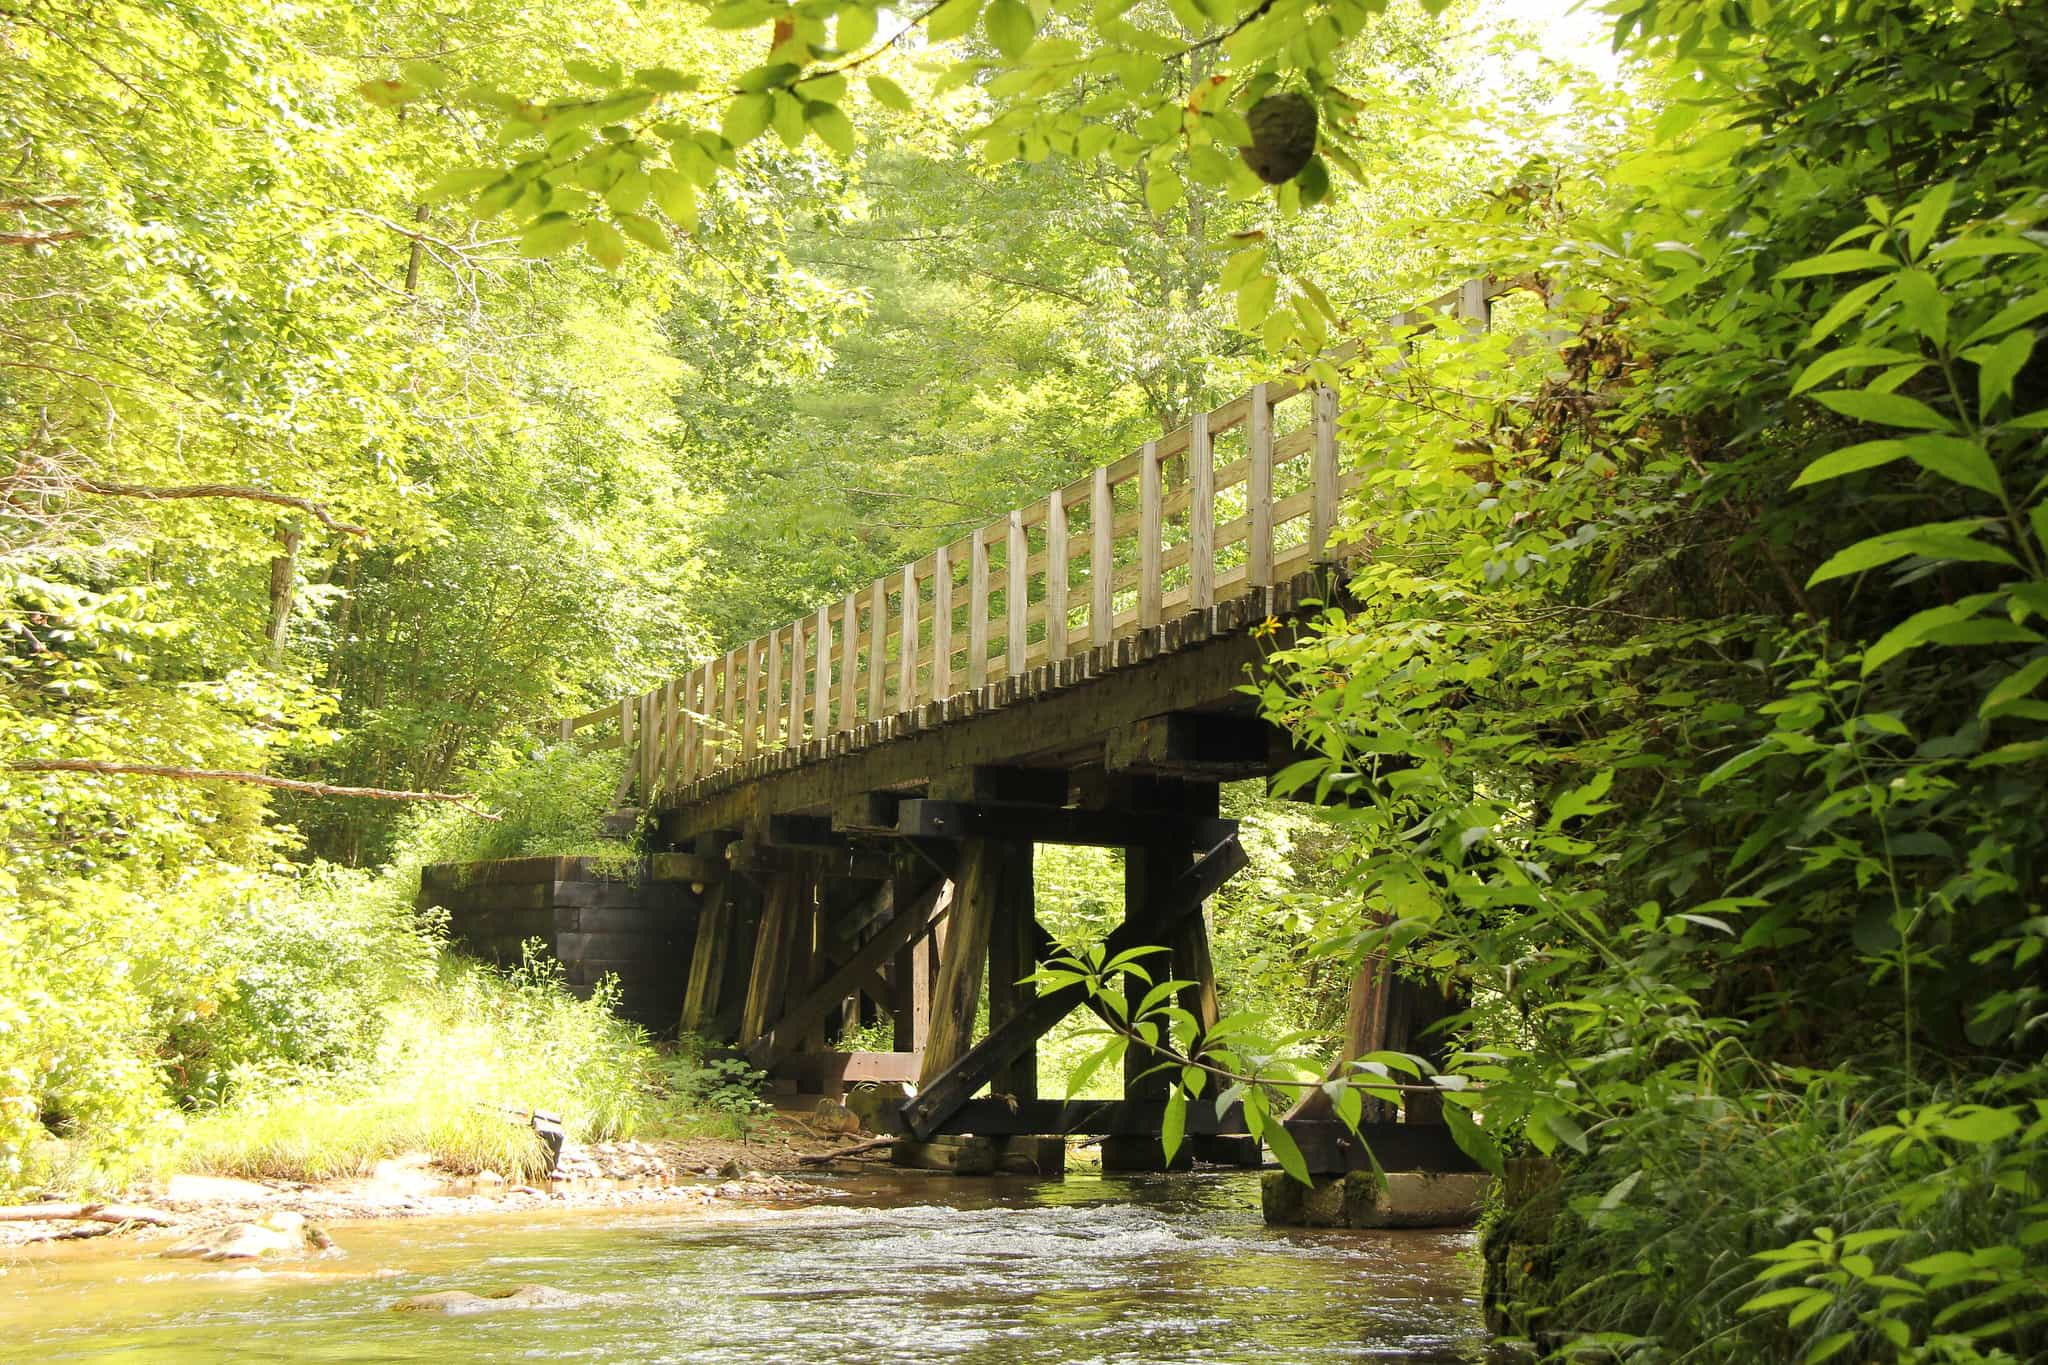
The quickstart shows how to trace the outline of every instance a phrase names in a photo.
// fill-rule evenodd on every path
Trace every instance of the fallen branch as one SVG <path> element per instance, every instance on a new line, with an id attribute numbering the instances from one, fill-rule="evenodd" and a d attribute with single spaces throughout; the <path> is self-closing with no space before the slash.
<path id="1" fill-rule="evenodd" d="M 171 1215 L 141 1206 L 95 1203 L 40 1203 L 29 1205 L 0 1207 L 0 1222 L 41 1221 L 85 1221 L 109 1224 L 135 1223 L 156 1226 L 172 1226 L 178 1221 Z"/>
<path id="2" fill-rule="evenodd" d="M 800 1155 L 798 1159 L 799 1164 L 820 1164 L 897 1144 L 905 1139 L 893 1136 L 887 1136 L 869 1140 L 827 1153 Z"/>
<path id="3" fill-rule="evenodd" d="M 165 765 L 104 762 L 95 760 L 55 759 L 14 761 L 5 766 L 15 772 L 73 772 L 112 776 L 149 776 L 202 781 L 224 781 L 269 787 L 317 796 L 443 802 L 456 805 L 481 818 L 495 822 L 501 817 L 478 806 L 474 794 L 400 790 L 345 786 L 298 780 L 245 771 L 205 769 Z"/>
<path id="4" fill-rule="evenodd" d="M 313 516 L 329 529 L 360 537 L 369 535 L 368 528 L 339 522 L 324 505 L 314 500 L 248 486 L 224 484 L 200 484 L 176 486 L 151 486 L 76 480 L 69 486 L 77 491 L 100 496 L 155 500 L 210 498 L 225 498 L 257 501 L 297 509 Z"/>

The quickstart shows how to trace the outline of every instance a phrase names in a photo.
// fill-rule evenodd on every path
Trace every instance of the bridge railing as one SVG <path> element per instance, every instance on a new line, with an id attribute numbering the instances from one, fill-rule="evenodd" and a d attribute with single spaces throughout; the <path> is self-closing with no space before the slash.
<path id="1" fill-rule="evenodd" d="M 1273 584 L 1342 553 L 1331 541 L 1342 497 L 1365 478 L 1339 467 L 1337 395 L 1327 388 L 1288 381 L 1260 384 L 1185 426 L 829 604 L 636 696 L 539 727 L 561 741 L 591 730 L 593 748 L 624 747 L 630 759 L 621 789 L 635 785 L 645 801 L 776 749 L 802 749 L 949 697 L 1145 630 L 1170 618 Z M 1476 279 L 1392 321 L 1405 326 L 1450 315 L 1484 328 L 1503 285 Z M 1355 355 L 1356 342 L 1331 357 Z"/>

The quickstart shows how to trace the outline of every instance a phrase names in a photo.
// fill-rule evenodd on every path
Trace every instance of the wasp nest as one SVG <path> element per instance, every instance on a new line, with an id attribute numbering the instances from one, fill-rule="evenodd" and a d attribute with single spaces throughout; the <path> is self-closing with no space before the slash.
<path id="1" fill-rule="evenodd" d="M 1241 152 L 1247 164 L 1264 182 L 1277 185 L 1292 179 L 1306 167 L 1316 151 L 1318 116 L 1315 104 L 1307 95 L 1295 91 L 1265 96 L 1252 107 L 1246 119 L 1254 142 Z"/>

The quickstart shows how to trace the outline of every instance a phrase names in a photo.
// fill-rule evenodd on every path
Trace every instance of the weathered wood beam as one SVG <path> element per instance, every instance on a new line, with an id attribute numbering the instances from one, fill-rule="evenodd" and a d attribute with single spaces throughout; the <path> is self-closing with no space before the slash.
<path id="1" fill-rule="evenodd" d="M 1058 807 L 1066 804 L 1069 791 L 1068 775 L 1064 768 L 1040 768 L 987 765 L 974 765 L 963 769 L 933 776 L 926 794 L 929 798 L 962 802 L 1018 803 Z"/>
<path id="2" fill-rule="evenodd" d="M 1227 713 L 1177 712 L 1148 718 L 1111 731 L 1105 743 L 1105 767 L 1112 772 L 1136 772 L 1198 780 L 1229 781 L 1259 777 L 1272 770 L 1272 727 L 1257 717 Z"/>
<path id="3" fill-rule="evenodd" d="M 746 1045 L 753 1064 L 765 1070 L 798 1048 L 804 1034 L 855 990 L 863 988 L 868 977 L 879 966 L 928 928 L 935 911 L 941 910 L 945 884 L 935 878 L 925 883 L 897 910 L 878 933 Z"/>
<path id="4" fill-rule="evenodd" d="M 765 907 L 756 941 L 748 988 L 740 1020 L 738 1042 L 744 1049 L 759 1039 L 779 1010 L 786 993 L 799 913 L 799 899 L 808 886 L 808 877 L 792 865 L 769 876 Z"/>
<path id="5" fill-rule="evenodd" d="M 1236 822 L 1192 817 L 1177 825 L 1161 812 L 1095 811 L 1068 808 L 912 799 L 900 804 L 897 831 L 902 836 L 937 838 L 992 838 L 1031 842 L 1096 846 L 1128 846 L 1169 837 L 1187 847 L 1210 847 L 1236 832 Z"/>
<path id="6" fill-rule="evenodd" d="M 960 846 L 960 870 L 932 997 L 929 1030 L 923 1054 L 921 1082 L 943 1071 L 968 1050 L 979 1005 L 991 934 L 1004 900 L 1003 882 L 1014 864 L 1014 853 L 997 840 L 969 839 Z"/>
<path id="7" fill-rule="evenodd" d="M 706 902 L 699 919 L 680 1023 L 682 1032 L 702 1035 L 717 1013 L 718 998 L 725 973 L 726 958 L 731 946 L 735 908 L 729 895 L 730 883 L 722 878 L 711 885 Z"/>
<path id="8" fill-rule="evenodd" d="M 1085 987 L 1076 983 L 1034 997 L 1029 1006 L 946 1067 L 929 1067 L 919 1093 L 901 1107 L 906 1129 L 922 1140 L 929 1139 L 960 1106 L 1070 1011 L 1088 998 Z M 1244 851 L 1233 831 L 1172 880 L 1157 902 L 1146 906 L 1144 914 L 1126 922 L 1110 934 L 1103 947 L 1110 957 L 1130 948 L 1168 942 L 1185 915 L 1199 912 L 1201 904 L 1247 862 Z"/>
<path id="9" fill-rule="evenodd" d="M 1025 843 L 1010 846 L 1009 868 L 1000 883 L 1001 901 L 991 933 L 988 995 L 990 1028 L 995 1029 L 1025 1012 L 1036 995 L 1036 985 L 1023 979 L 1033 972 L 1049 937 L 1036 920 L 1032 845 Z M 1021 1100 L 1038 1098 L 1037 1054 L 1034 1041 L 996 1073 L 991 1090 Z"/>
<path id="10" fill-rule="evenodd" d="M 662 852 L 650 856 L 648 874 L 650 880 L 698 883 L 710 883 L 723 879 L 729 867 L 722 856 L 702 853 Z"/>

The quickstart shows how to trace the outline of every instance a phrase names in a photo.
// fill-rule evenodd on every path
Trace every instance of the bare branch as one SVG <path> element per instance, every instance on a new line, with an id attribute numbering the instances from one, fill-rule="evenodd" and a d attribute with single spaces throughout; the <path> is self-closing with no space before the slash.
<path id="1" fill-rule="evenodd" d="M 207 498 L 230 498 L 257 501 L 301 510 L 313 516 L 330 529 L 360 537 L 369 535 L 368 528 L 339 522 L 323 504 L 310 499 L 247 486 L 224 484 L 203 484 L 172 486 L 146 486 L 78 480 L 69 485 L 77 491 L 101 496 L 156 500 Z"/>
<path id="2" fill-rule="evenodd" d="M 5 764 L 8 769 L 21 772 L 70 772 L 112 776 L 148 776 L 197 781 L 221 781 L 261 786 L 326 797 L 352 797 L 454 804 L 484 820 L 496 821 L 501 817 L 476 805 L 476 796 L 468 794 L 342 786 L 291 779 L 247 771 L 206 769 L 166 765 L 119 763 L 77 759 L 19 760 Z"/>

